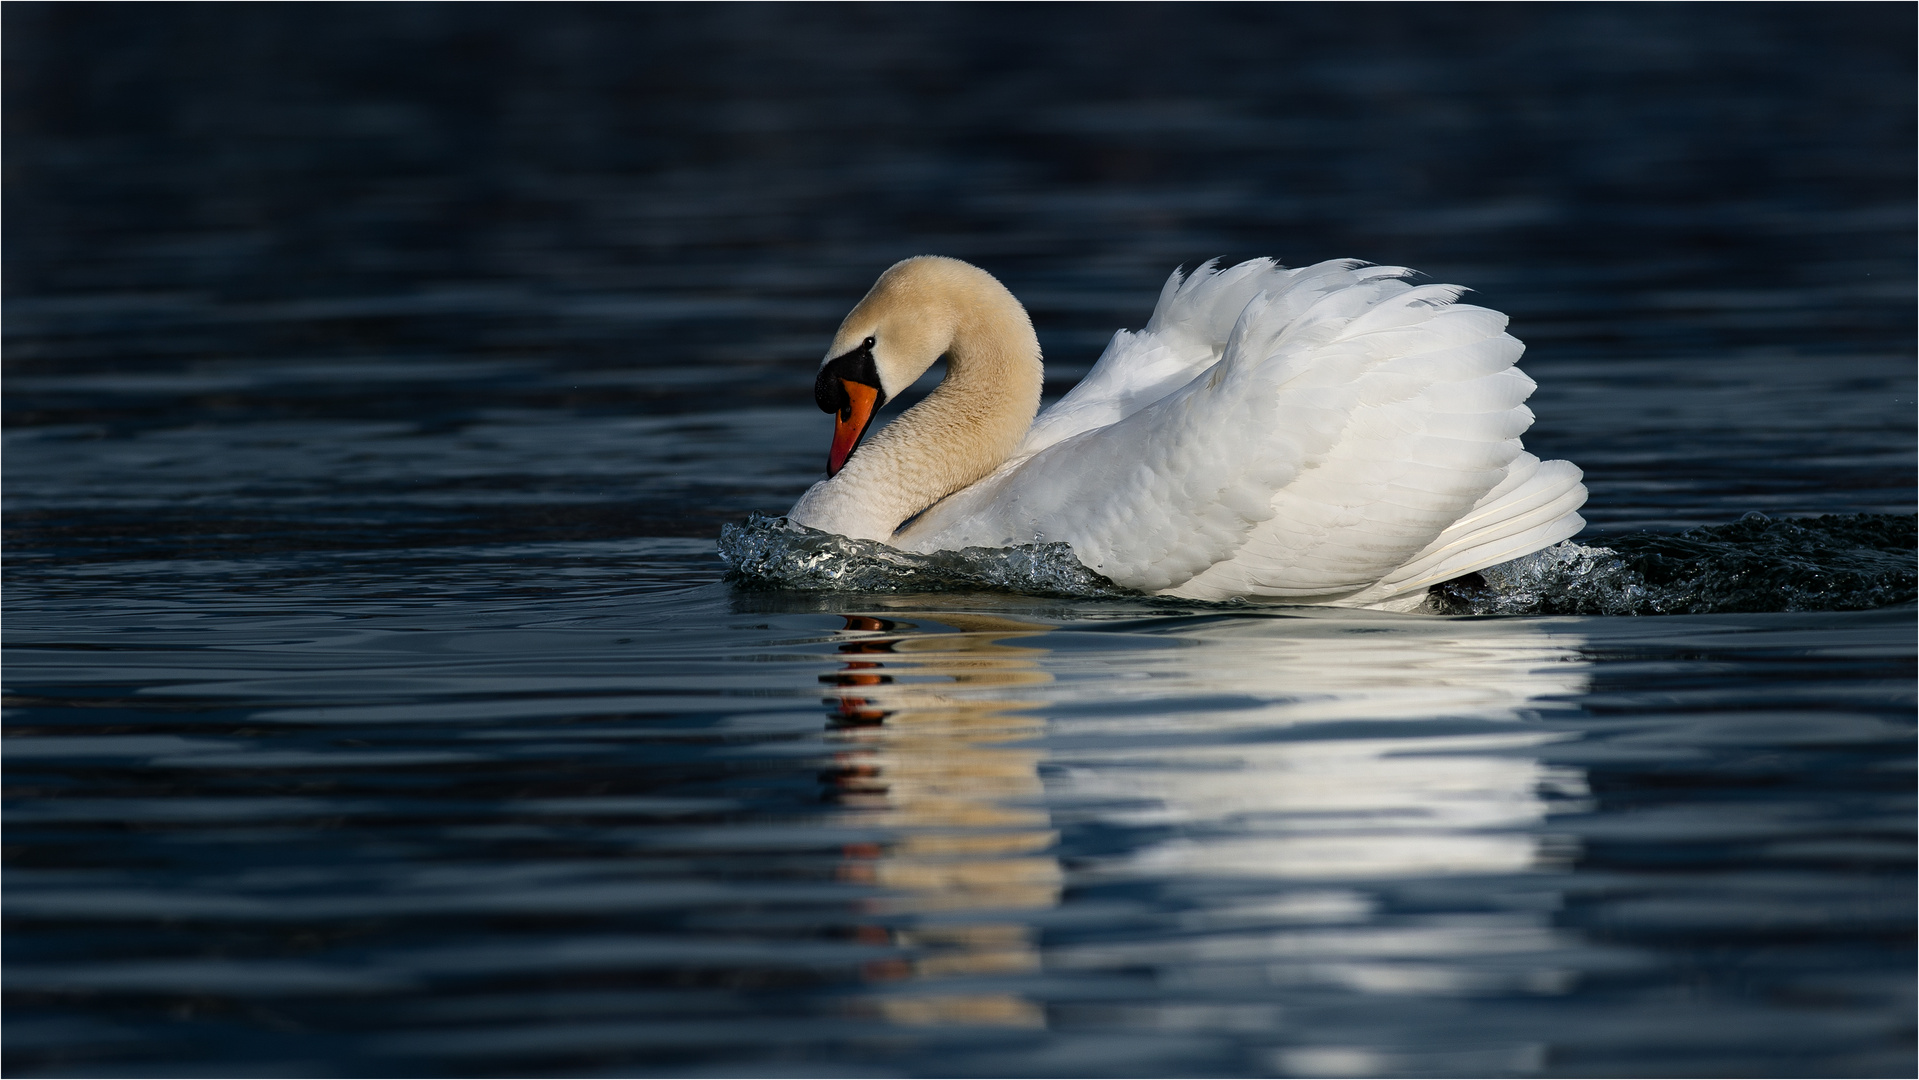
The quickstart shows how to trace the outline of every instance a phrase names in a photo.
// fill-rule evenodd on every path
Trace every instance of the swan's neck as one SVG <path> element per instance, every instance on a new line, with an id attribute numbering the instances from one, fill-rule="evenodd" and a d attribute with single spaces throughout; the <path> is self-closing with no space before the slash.
<path id="1" fill-rule="evenodd" d="M 948 348 L 946 377 L 932 393 L 862 445 L 838 474 L 812 487 L 788 515 L 800 524 L 845 536 L 886 541 L 910 517 L 989 474 L 1014 452 L 1037 412 L 1043 380 L 1039 343 L 1022 306 L 1002 290 L 1004 302 L 974 308 L 961 317 Z"/>

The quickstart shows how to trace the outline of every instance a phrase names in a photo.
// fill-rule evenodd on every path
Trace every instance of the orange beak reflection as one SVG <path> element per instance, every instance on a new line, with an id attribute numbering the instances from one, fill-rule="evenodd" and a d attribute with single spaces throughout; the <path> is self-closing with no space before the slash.
<path id="1" fill-rule="evenodd" d="M 875 413 L 881 398 L 881 392 L 876 388 L 862 383 L 841 379 L 841 385 L 845 393 L 845 403 L 838 412 L 833 439 L 829 455 L 828 476 L 837 475 L 858 444 Z"/>

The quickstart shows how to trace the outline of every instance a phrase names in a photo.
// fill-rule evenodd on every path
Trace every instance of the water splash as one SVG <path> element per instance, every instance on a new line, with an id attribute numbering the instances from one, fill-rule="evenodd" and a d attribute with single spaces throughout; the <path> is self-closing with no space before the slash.
<path id="1" fill-rule="evenodd" d="M 1914 601 L 1916 592 L 1915 545 L 1919 540 L 1919 516 L 1862 514 L 1779 520 L 1751 512 L 1732 524 L 1698 527 L 1678 534 L 1638 533 L 1609 538 L 1607 547 L 1586 546 L 1569 541 L 1434 589 L 1432 606 L 1446 614 L 1688 614 L 1777 611 L 1864 610 Z"/>
<path id="2" fill-rule="evenodd" d="M 1861 610 L 1914 601 L 1916 591 L 1915 548 L 1919 519 L 1912 515 L 1840 515 L 1776 520 L 1754 512 L 1729 525 L 1699 527 L 1679 534 L 1640 533 L 1609 538 L 1605 547 L 1566 542 L 1434 588 L 1430 610 L 1452 615 L 1633 615 L 1773 611 Z M 728 579 L 745 586 L 887 593 L 991 590 L 1067 598 L 1138 597 L 1080 564 L 1067 543 L 910 554 L 877 542 L 848 539 L 755 513 L 746 523 L 723 528 L 718 552 L 729 568 Z"/>
<path id="3" fill-rule="evenodd" d="M 728 568 L 728 579 L 747 586 L 891 593 L 988 590 L 1057 597 L 1090 598 L 1140 595 L 1119 586 L 1081 564 L 1068 544 L 1058 542 L 1003 548 L 971 548 L 920 555 L 902 551 L 875 541 L 850 539 L 792 523 L 784 518 L 752 514 L 744 524 L 723 526 L 718 551 Z"/>
<path id="4" fill-rule="evenodd" d="M 1638 614 L 1646 603 L 1648 591 L 1643 578 L 1632 570 L 1613 548 L 1584 546 L 1570 540 L 1437 586 L 1430 592 L 1429 607 L 1442 614 Z"/>

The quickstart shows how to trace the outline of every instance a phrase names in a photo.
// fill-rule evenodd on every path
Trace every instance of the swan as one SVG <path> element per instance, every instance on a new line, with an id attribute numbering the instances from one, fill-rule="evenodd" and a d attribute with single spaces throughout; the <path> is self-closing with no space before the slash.
<path id="1" fill-rule="evenodd" d="M 992 274 L 958 259 L 921 255 L 890 266 L 844 319 L 815 377 L 815 402 L 836 417 L 826 478 L 811 486 L 786 515 L 789 522 L 914 553 L 1063 541 L 1088 568 L 1140 592 L 1203 600 L 1257 597 L 1292 603 L 1417 610 L 1430 586 L 1546 548 L 1584 528 L 1582 472 L 1567 461 L 1544 461 L 1522 450 L 1534 382 L 1513 366 L 1524 350 L 1500 312 L 1457 302 L 1460 286 L 1408 283 L 1409 269 L 1340 259 L 1289 270 L 1270 259 L 1172 272 L 1144 329 L 1119 331 L 1086 377 L 1043 413 L 1041 348 L 1025 308 Z M 931 394 L 868 438 L 873 415 L 944 356 L 947 373 Z"/>

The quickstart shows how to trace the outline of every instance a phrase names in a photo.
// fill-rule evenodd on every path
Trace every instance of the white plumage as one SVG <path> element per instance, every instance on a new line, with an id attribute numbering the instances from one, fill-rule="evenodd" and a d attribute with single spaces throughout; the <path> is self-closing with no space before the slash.
<path id="1" fill-rule="evenodd" d="M 1565 461 L 1542 462 L 1523 451 L 1520 436 L 1534 420 L 1524 403 L 1536 384 L 1513 366 L 1523 351 L 1500 312 L 1457 302 L 1458 286 L 1409 284 L 1406 269 L 1334 260 L 1290 271 L 1261 258 L 1216 272 L 1210 262 L 1188 278 L 1174 272 L 1144 330 L 1118 332 L 1094 368 L 1068 395 L 1034 419 L 1020 443 L 982 478 L 935 501 L 885 540 L 911 552 L 1064 540 L 1085 564 L 1126 587 L 1189 598 L 1268 597 L 1301 603 L 1404 607 L 1418 601 L 1429 585 L 1538 550 L 1580 531 L 1581 471 Z M 825 482 L 794 508 L 795 520 L 838 531 L 808 519 L 808 502 Z"/>

